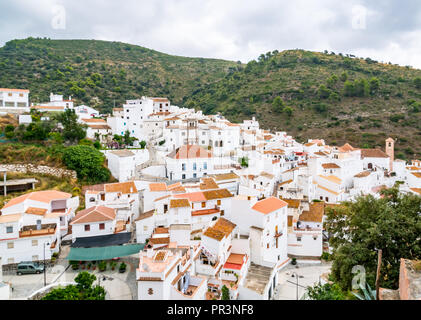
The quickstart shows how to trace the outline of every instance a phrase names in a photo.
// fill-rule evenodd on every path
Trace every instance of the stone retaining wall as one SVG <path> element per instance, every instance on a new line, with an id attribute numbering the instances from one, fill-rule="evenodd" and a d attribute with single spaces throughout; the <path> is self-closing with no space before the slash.
<path id="1" fill-rule="evenodd" d="M 41 165 L 25 164 L 0 164 L 0 170 L 4 170 L 12 172 L 27 173 L 32 173 L 45 174 L 54 176 L 59 177 L 68 177 L 76 179 L 78 174 L 73 170 L 69 170 L 65 169 L 46 166 Z"/>

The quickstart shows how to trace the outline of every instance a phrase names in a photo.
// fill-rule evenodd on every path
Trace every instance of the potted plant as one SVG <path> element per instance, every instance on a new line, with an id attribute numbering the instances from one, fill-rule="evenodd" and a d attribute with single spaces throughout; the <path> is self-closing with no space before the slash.
<path id="1" fill-rule="evenodd" d="M 293 258 L 292 259 L 291 264 L 294 265 L 298 264 L 297 263 L 297 259 L 295 257 Z"/>
<path id="2" fill-rule="evenodd" d="M 96 270 L 96 265 L 94 263 L 92 266 L 92 270 Z"/>
<path id="3" fill-rule="evenodd" d="M 98 265 L 99 271 L 103 272 L 104 271 L 106 270 L 107 265 L 106 261 L 100 261 Z"/>
<path id="4" fill-rule="evenodd" d="M 90 269 L 92 264 L 90 263 L 88 263 L 87 267 L 88 271 Z"/>
<path id="5" fill-rule="evenodd" d="M 115 270 L 116 264 L 116 262 L 115 261 L 111 261 L 110 264 L 112 270 Z"/>
<path id="6" fill-rule="evenodd" d="M 126 271 L 126 267 L 127 267 L 125 263 L 123 262 L 122 262 L 119 267 L 119 271 L 120 273 L 124 273 Z"/>
<path id="7" fill-rule="evenodd" d="M 83 271 L 84 269 L 85 271 L 85 264 L 83 264 L 81 266 Z"/>

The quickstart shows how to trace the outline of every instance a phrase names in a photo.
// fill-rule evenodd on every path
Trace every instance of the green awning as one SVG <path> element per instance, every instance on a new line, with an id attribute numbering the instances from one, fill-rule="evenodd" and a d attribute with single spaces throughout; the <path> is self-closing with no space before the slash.
<path id="1" fill-rule="evenodd" d="M 113 258 L 122 257 L 138 253 L 140 251 L 144 248 L 145 244 L 126 244 L 128 245 L 110 246 L 104 247 L 82 248 L 71 248 L 66 260 L 81 261 L 107 260 Z"/>

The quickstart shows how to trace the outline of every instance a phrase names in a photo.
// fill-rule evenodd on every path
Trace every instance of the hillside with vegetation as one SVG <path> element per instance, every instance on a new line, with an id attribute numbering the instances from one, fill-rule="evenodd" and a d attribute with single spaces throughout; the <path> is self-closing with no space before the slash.
<path id="1" fill-rule="evenodd" d="M 213 59 L 179 57 L 162 53 L 142 47 L 118 42 L 112 42 L 93 40 L 55 40 L 36 38 L 29 38 L 22 40 L 12 40 L 6 43 L 0 50 L 0 87 L 23 88 L 31 89 L 30 98 L 32 103 L 48 101 L 50 92 L 71 96 L 81 103 L 97 108 L 103 112 L 110 112 L 114 105 L 119 107 L 127 99 L 134 99 L 139 98 L 143 95 L 150 96 L 166 96 L 175 104 L 181 102 L 183 97 L 188 96 L 201 85 L 213 82 L 225 76 L 229 68 L 238 65 L 235 62 Z"/>
<path id="2" fill-rule="evenodd" d="M 246 64 L 223 60 L 172 56 L 138 46 L 121 43 L 92 40 L 57 40 L 28 38 L 24 40 L 12 40 L 0 49 L 0 87 L 27 88 L 31 90 L 31 102 L 48 101 L 50 92 L 72 96 L 78 104 L 87 104 L 103 112 L 110 112 L 114 105 L 119 107 L 125 100 L 148 96 L 166 96 L 176 105 L 201 109 L 207 114 L 220 112 L 233 122 L 256 116 L 263 128 L 279 131 L 286 131 L 296 137 L 298 141 L 304 142 L 309 138 L 324 138 L 329 145 L 340 145 L 347 141 L 355 146 L 365 148 L 384 147 L 384 141 L 389 135 L 396 139 L 396 156 L 403 159 L 410 159 L 421 156 L 421 70 L 384 63 L 331 52 L 320 53 L 301 50 L 274 51 L 262 55 Z"/>
<path id="3" fill-rule="evenodd" d="M 203 87 L 185 100 L 185 104 L 190 107 L 200 107 L 207 113 L 220 112 L 232 121 L 239 121 L 255 116 L 264 128 L 281 131 L 286 131 L 302 142 L 310 138 L 324 138 L 328 144 L 339 145 L 348 142 L 355 146 L 365 148 L 384 147 L 384 140 L 389 136 L 397 139 L 395 154 L 401 159 L 410 159 L 421 156 L 421 70 L 389 64 L 379 63 L 368 58 L 364 59 L 332 53 L 319 53 L 300 50 L 290 50 L 281 52 L 276 51 L 265 54 L 243 66 L 238 66 L 236 70 L 232 70 L 220 81 Z"/>

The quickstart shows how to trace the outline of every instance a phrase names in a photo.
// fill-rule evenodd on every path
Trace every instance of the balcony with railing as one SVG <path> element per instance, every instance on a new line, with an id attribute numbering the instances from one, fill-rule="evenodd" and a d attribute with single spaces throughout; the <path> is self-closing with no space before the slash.
<path id="1" fill-rule="evenodd" d="M 20 238 L 24 237 L 41 236 L 47 235 L 51 235 L 55 234 L 57 226 L 57 224 L 43 224 L 39 225 L 33 225 L 23 226 L 21 230 L 19 232 L 19 236 Z"/>

